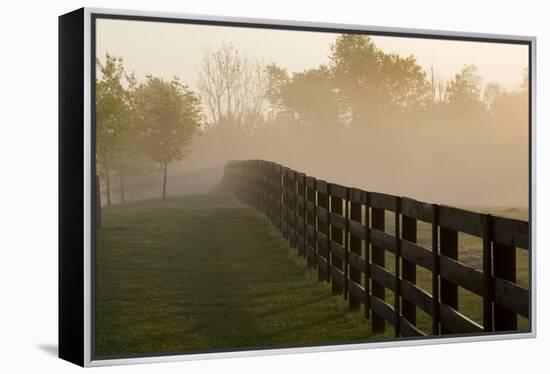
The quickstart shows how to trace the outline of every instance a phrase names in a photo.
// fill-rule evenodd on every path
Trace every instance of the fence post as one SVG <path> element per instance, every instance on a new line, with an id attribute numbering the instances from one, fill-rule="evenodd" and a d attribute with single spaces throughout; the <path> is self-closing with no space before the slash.
<path id="1" fill-rule="evenodd" d="M 259 161 L 259 185 L 262 211 L 263 211 L 265 215 L 269 217 L 268 192 L 268 184 L 266 180 L 267 176 L 266 170 L 266 166 L 264 161 Z"/>
<path id="2" fill-rule="evenodd" d="M 264 162 L 258 159 L 257 163 L 258 173 L 257 182 L 259 193 L 260 207 L 260 211 L 264 213 L 265 214 L 267 213 L 266 204 L 266 188 L 264 176 Z"/>
<path id="3" fill-rule="evenodd" d="M 281 192 L 280 187 L 281 189 L 280 166 L 274 162 L 273 167 L 273 195 L 274 223 L 278 230 L 281 231 L 280 223 L 281 223 L 280 209 L 281 207 Z"/>
<path id="4" fill-rule="evenodd" d="M 241 172 L 244 177 L 244 182 L 242 185 L 242 201 L 247 204 L 251 205 L 252 204 L 251 197 L 251 181 L 250 162 L 245 162 L 243 166 L 242 164 Z"/>
<path id="5" fill-rule="evenodd" d="M 482 215 L 482 220 L 483 252 L 483 323 L 484 331 L 487 332 L 493 331 L 493 312 L 494 288 L 492 272 L 491 234 L 490 225 L 493 218 L 489 215 Z"/>
<path id="6" fill-rule="evenodd" d="M 273 163 L 269 162 L 265 162 L 266 177 L 266 181 L 267 203 L 267 207 L 269 219 L 274 226 L 275 224 L 275 192 L 273 180 L 274 179 L 273 174 Z"/>
<path id="7" fill-rule="evenodd" d="M 400 221 L 401 203 L 401 199 L 397 198 L 395 214 L 395 219 L 394 223 L 395 231 L 394 235 L 395 237 L 396 246 L 394 267 L 395 271 L 395 291 L 394 298 L 395 320 L 395 337 L 399 337 L 401 333 L 400 325 L 401 305 L 401 284 L 400 280 L 401 272 L 401 262 Z"/>
<path id="8" fill-rule="evenodd" d="M 277 178 L 278 184 L 278 200 L 279 220 L 279 230 L 284 238 L 284 170 L 282 165 L 277 165 L 277 174 L 278 180 Z"/>
<path id="9" fill-rule="evenodd" d="M 385 231 L 385 210 L 371 207 L 371 214 L 372 228 L 382 231 Z M 372 263 L 385 268 L 385 249 L 373 245 L 371 251 Z M 385 331 L 385 320 L 374 313 L 372 315 L 372 333 L 380 333 Z M 385 286 L 373 280 L 372 283 L 372 295 L 377 297 L 385 302 Z"/>
<path id="10" fill-rule="evenodd" d="M 298 239 L 297 225 L 298 209 L 297 198 L 298 194 L 297 189 L 297 173 L 294 169 L 291 172 L 292 179 L 291 182 L 291 189 L 293 200 L 291 203 L 291 214 L 293 218 L 292 229 L 291 233 L 293 234 L 291 238 L 291 246 L 298 249 L 299 252 L 297 239 Z"/>
<path id="11" fill-rule="evenodd" d="M 263 179 L 263 168 L 262 161 L 258 160 L 256 160 L 256 182 L 258 201 L 258 205 L 260 212 L 264 213 L 265 215 L 265 197 Z"/>
<path id="12" fill-rule="evenodd" d="M 458 259 L 458 231 L 442 227 L 440 227 L 440 255 L 449 257 L 450 258 L 456 260 Z M 458 285 L 448 281 L 442 277 L 440 277 L 440 296 L 441 302 L 446 304 L 454 309 L 458 310 Z M 442 334 L 449 334 L 451 331 L 442 326 L 441 331 Z"/>
<path id="13" fill-rule="evenodd" d="M 417 242 L 417 220 L 408 216 L 402 215 L 402 238 L 410 242 L 415 243 Z M 412 262 L 402 259 L 402 278 L 416 285 L 416 265 Z M 403 317 L 407 319 L 411 324 L 416 325 L 416 306 L 412 303 L 402 298 L 402 311 Z"/>
<path id="14" fill-rule="evenodd" d="M 341 198 L 330 196 L 330 201 L 329 222 L 330 220 L 330 214 L 333 213 L 338 214 L 343 216 L 343 209 L 342 207 L 343 201 Z M 344 238 L 342 230 L 339 228 L 331 225 L 331 230 L 330 240 L 344 246 Z M 331 265 L 337 269 L 343 271 L 343 261 L 339 257 L 335 255 L 331 251 Z M 332 291 L 332 294 L 343 294 L 343 288 L 338 284 L 336 280 L 332 277 L 331 287 Z M 329 183 L 329 196 L 330 192 L 331 185 Z"/>
<path id="15" fill-rule="evenodd" d="M 258 167 L 259 173 L 258 178 L 258 182 L 260 197 L 260 201 L 261 211 L 266 214 L 267 214 L 266 198 L 266 194 L 265 173 L 264 162 L 262 161 L 258 161 Z"/>
<path id="16" fill-rule="evenodd" d="M 277 209 L 276 204 L 276 197 L 275 168 L 275 164 L 271 162 L 268 164 L 269 168 L 269 188 L 270 208 L 270 212 L 271 220 L 274 226 L 277 226 L 276 213 Z"/>
<path id="17" fill-rule="evenodd" d="M 493 242 L 493 268 L 494 276 L 511 282 L 516 282 L 516 250 L 514 246 L 506 245 L 495 242 Z M 512 311 L 495 303 L 494 306 L 494 331 L 504 331 L 517 330 L 517 315 Z"/>
<path id="18" fill-rule="evenodd" d="M 296 204 L 297 218 L 299 217 L 302 221 L 300 225 L 298 219 L 296 219 L 296 239 L 298 250 L 300 256 L 306 257 L 306 232 L 305 225 L 306 221 L 305 212 L 306 192 L 305 181 L 305 173 L 297 173 L 297 193 Z M 302 203 L 300 205 L 299 203 L 298 195 L 302 199 Z M 301 241 L 298 241 L 298 236 L 301 236 Z"/>
<path id="19" fill-rule="evenodd" d="M 239 175 L 238 174 L 239 180 L 238 190 L 239 192 L 239 198 L 242 203 L 247 203 L 246 199 L 246 195 L 248 183 L 247 176 L 247 170 L 246 165 L 243 161 L 242 163 L 239 163 L 238 171 Z"/>
<path id="20" fill-rule="evenodd" d="M 252 181 L 254 201 L 254 205 L 258 211 L 260 209 L 259 190 L 258 185 L 258 171 L 257 164 L 256 160 L 252 160 L 251 164 L 252 166 Z"/>
<path id="21" fill-rule="evenodd" d="M 439 206 L 435 204 L 432 204 L 432 335 L 436 336 L 440 334 L 440 300 L 439 302 L 440 295 L 439 280 L 440 272 L 439 249 Z"/>
<path id="22" fill-rule="evenodd" d="M 243 200 L 244 192 L 244 186 L 246 182 L 246 179 L 244 175 L 244 166 L 242 162 L 241 162 L 235 166 L 235 188 L 237 189 L 238 193 L 238 197 L 241 202 L 244 203 L 244 198 Z"/>
<path id="23" fill-rule="evenodd" d="M 308 235 L 309 230 L 305 230 L 306 232 L 306 247 L 307 261 L 308 267 L 315 268 L 316 262 L 316 258 L 312 258 L 316 255 L 316 236 L 315 234 L 317 230 L 316 225 L 316 198 L 315 183 L 315 179 L 311 177 L 306 177 L 306 200 L 312 204 L 314 208 L 313 214 L 306 209 L 305 211 L 306 223 L 313 227 L 313 238 Z"/>
<path id="24" fill-rule="evenodd" d="M 274 218 L 275 222 L 274 223 L 280 233 L 281 231 L 281 184 L 280 165 L 273 163 L 273 192 L 274 202 L 273 200 L 274 208 L 273 206 L 274 212 Z"/>
<path id="25" fill-rule="evenodd" d="M 276 226 L 275 215 L 275 199 L 274 176 L 274 166 L 272 162 L 268 162 L 266 165 L 267 184 L 268 200 L 269 219 L 274 226 Z"/>
<path id="26" fill-rule="evenodd" d="M 350 205 L 350 219 L 357 222 L 362 223 L 362 204 L 351 200 Z M 362 239 L 354 236 L 350 234 L 349 243 L 349 250 L 361 257 L 361 247 Z M 349 269 L 349 278 L 358 284 L 361 284 L 361 272 L 357 269 L 350 266 Z M 360 309 L 361 301 L 356 299 L 350 293 L 349 300 L 349 308 L 353 310 Z"/>
<path id="27" fill-rule="evenodd" d="M 290 233 L 288 221 L 289 211 L 290 210 L 288 200 L 288 188 L 289 184 L 288 177 L 289 170 L 286 166 L 283 170 L 283 231 L 285 239 L 290 242 Z"/>
<path id="28" fill-rule="evenodd" d="M 247 183 L 246 200 L 248 204 L 253 206 L 254 205 L 253 194 L 254 196 L 253 189 L 253 174 L 252 163 L 253 162 L 249 161 L 246 164 L 246 171 L 245 171 L 247 179 Z"/>
<path id="29" fill-rule="evenodd" d="M 365 192 L 363 197 L 363 201 L 365 209 L 365 242 L 364 247 L 365 255 L 364 253 L 365 263 L 364 275 L 365 279 L 365 318 L 368 319 L 370 318 L 371 286 L 371 274 L 370 270 L 371 254 L 371 248 L 370 229 L 371 225 L 370 206 L 370 196 L 369 192 Z"/>
<path id="30" fill-rule="evenodd" d="M 320 182 L 326 186 L 326 182 L 322 181 L 316 180 L 317 199 L 317 203 L 318 207 L 324 208 L 328 213 L 329 207 L 329 198 L 328 191 L 325 191 L 325 193 L 321 193 L 319 186 Z M 330 262 L 329 243 L 324 243 L 325 247 L 325 251 L 328 271 L 326 275 L 322 274 L 324 270 L 322 270 L 320 264 L 318 260 L 318 281 L 330 281 Z M 317 216 L 317 230 L 322 234 L 329 238 L 329 220 L 328 216 L 325 222 Z M 321 256 L 322 246 L 318 237 L 317 242 L 317 253 Z"/>

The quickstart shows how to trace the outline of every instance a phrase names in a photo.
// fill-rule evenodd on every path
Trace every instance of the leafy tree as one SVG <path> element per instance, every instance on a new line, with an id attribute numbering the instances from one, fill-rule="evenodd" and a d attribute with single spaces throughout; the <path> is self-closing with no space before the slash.
<path id="1" fill-rule="evenodd" d="M 428 80 L 425 73 L 412 55 L 404 58 L 396 54 L 383 54 L 381 73 L 384 76 L 383 83 L 384 90 L 382 96 L 387 98 L 387 109 L 391 111 L 395 110 L 402 115 L 409 115 L 421 111 L 426 108 L 429 103 L 433 102 L 433 94 L 431 84 Z"/>
<path id="2" fill-rule="evenodd" d="M 266 97 L 271 105 L 276 111 L 280 111 L 286 109 L 282 101 L 282 91 L 285 86 L 289 83 L 291 79 L 286 69 L 280 67 L 275 64 L 268 64 L 265 68 L 267 75 L 267 92 Z"/>
<path id="3" fill-rule="evenodd" d="M 481 78 L 475 65 L 465 65 L 461 71 L 448 83 L 446 90 L 446 102 L 452 110 L 466 114 L 473 114 L 478 113 L 484 108 L 481 98 Z"/>
<path id="4" fill-rule="evenodd" d="M 111 173 L 120 168 L 124 161 L 124 153 L 127 147 L 130 133 L 130 109 L 128 93 L 123 84 L 128 83 L 122 59 L 111 55 L 107 53 L 104 63 L 97 59 L 98 78 L 96 84 L 96 162 L 99 173 L 105 177 L 106 183 L 107 204 L 111 205 Z"/>
<path id="5" fill-rule="evenodd" d="M 276 84 L 269 85 L 277 89 L 271 91 L 277 105 L 291 113 L 301 121 L 305 123 L 324 128 L 330 128 L 336 126 L 339 121 L 339 105 L 332 84 L 330 70 L 322 64 L 319 68 L 307 70 L 302 72 L 294 73 L 291 79 L 285 78 L 277 80 L 277 78 L 283 76 L 272 66 L 271 71 L 275 71 L 278 75 L 270 75 L 270 81 L 276 81 Z"/>
<path id="6" fill-rule="evenodd" d="M 378 70 L 380 53 L 374 43 L 369 37 L 358 35 L 347 34 L 338 36 L 335 42 L 331 47 L 331 56 L 330 54 L 331 68 L 335 82 L 343 102 L 351 117 L 351 123 L 355 126 L 360 122 L 365 120 L 369 112 L 373 113 L 375 109 L 374 99 L 377 95 L 377 90 L 381 83 L 381 78 Z"/>
<path id="7" fill-rule="evenodd" d="M 140 138 L 140 148 L 147 157 L 161 167 L 163 173 L 162 198 L 166 200 L 166 190 L 168 165 L 176 161 L 182 160 L 188 153 L 188 148 L 193 138 L 200 129 L 202 118 L 200 100 L 198 96 L 176 78 L 168 81 L 152 76 L 148 76 L 145 83 L 140 84 L 135 93 L 136 120 Z"/>
<path id="8" fill-rule="evenodd" d="M 502 95 L 506 92 L 505 88 L 501 85 L 497 83 L 490 83 L 485 86 L 484 92 L 484 97 L 483 101 L 484 101 L 487 107 L 490 112 L 494 112 Z"/>
<path id="9" fill-rule="evenodd" d="M 513 90 L 507 90 L 503 87 L 495 83 L 491 83 L 486 86 L 484 94 L 484 100 L 491 115 L 500 126 L 509 127 L 513 127 L 524 122 L 527 127 L 529 102 L 528 99 L 528 83 L 523 79 L 519 86 Z"/>
<path id="10" fill-rule="evenodd" d="M 526 67 L 523 69 L 522 80 L 518 89 L 521 91 L 523 91 L 527 92 L 529 89 L 529 69 L 530 68 Z"/>
<path id="11" fill-rule="evenodd" d="M 120 200 L 123 204 L 125 201 L 125 176 L 131 174 L 140 174 L 146 167 L 146 163 L 137 146 L 137 142 L 139 138 L 139 134 L 135 125 L 136 121 L 135 93 L 138 86 L 137 80 L 133 72 L 130 74 L 125 74 L 125 98 L 127 105 L 127 121 L 124 141 L 120 159 L 117 165 L 116 170 L 119 182 Z"/>
<path id="12" fill-rule="evenodd" d="M 398 115 L 405 115 L 419 111 L 428 105 L 430 101 L 430 85 L 426 78 L 426 75 L 416 61 L 414 56 L 403 58 L 396 54 L 386 54 L 376 46 L 370 37 L 363 35 L 347 34 L 338 36 L 335 42 L 331 47 L 330 66 L 334 79 L 334 85 L 351 119 L 352 126 L 361 123 L 378 122 L 389 116 Z"/>

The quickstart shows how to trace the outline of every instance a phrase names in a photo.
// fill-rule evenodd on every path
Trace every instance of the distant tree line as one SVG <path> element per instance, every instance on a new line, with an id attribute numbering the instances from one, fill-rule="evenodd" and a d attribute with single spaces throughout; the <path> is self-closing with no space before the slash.
<path id="1" fill-rule="evenodd" d="M 328 63 L 304 71 L 289 73 L 286 69 L 275 64 L 262 64 L 243 55 L 233 47 L 225 45 L 218 50 L 205 52 L 199 75 L 199 89 L 207 114 L 208 128 L 216 133 L 224 148 L 231 156 L 238 152 L 237 143 L 242 145 L 243 139 L 250 139 L 255 129 L 282 123 L 318 130 L 335 130 L 343 127 L 354 129 L 370 129 L 383 128 L 387 123 L 410 122 L 411 118 L 438 118 L 443 122 L 458 118 L 488 120 L 499 118 L 504 121 L 512 112 L 521 115 L 526 110 L 527 90 L 527 74 L 525 70 L 523 82 L 517 89 L 509 91 L 495 83 L 489 83 L 484 88 L 476 65 L 465 65 L 453 78 L 446 82 L 436 78 L 432 68 L 428 73 L 420 66 L 413 55 L 406 57 L 393 53 L 387 53 L 377 47 L 371 38 L 365 35 L 347 34 L 338 36 L 331 46 Z"/>
<path id="2" fill-rule="evenodd" d="M 267 66 L 270 91 L 268 96 L 270 101 L 278 110 L 279 114 L 292 113 L 300 122 L 315 123 L 319 126 L 336 126 L 343 125 L 376 127 L 391 119 L 444 111 L 455 114 L 470 115 L 486 114 L 497 115 L 505 108 L 504 102 L 523 100 L 527 97 L 527 77 L 525 73 L 523 83 L 516 91 L 508 92 L 500 85 L 493 83 L 486 86 L 484 96 L 480 76 L 475 65 L 467 65 L 448 82 L 436 82 L 433 73 L 430 78 L 417 62 L 414 56 L 402 57 L 396 54 L 386 53 L 377 47 L 370 37 L 361 35 L 340 35 L 331 47 L 330 62 L 317 68 L 291 74 L 284 69 L 274 65 Z"/>
<path id="3" fill-rule="evenodd" d="M 413 55 L 406 57 L 380 50 L 369 36 L 347 34 L 337 36 L 330 48 L 328 62 L 317 67 L 297 72 L 289 72 L 283 67 L 254 60 L 231 45 L 223 45 L 217 49 L 205 51 L 198 73 L 197 94 L 176 78 L 169 81 L 151 76 L 138 83 L 134 75 L 126 71 L 121 58 L 107 54 L 104 61 L 97 60 L 96 108 L 97 118 L 96 158 L 98 171 L 103 179 L 107 196 L 107 204 L 111 203 L 112 178 L 116 178 L 124 202 L 124 176 L 150 173 L 156 170 L 162 172 L 162 197 L 166 198 L 168 166 L 183 159 L 189 152 L 195 135 L 215 142 L 224 159 L 239 158 L 246 145 L 258 143 L 258 134 L 284 127 L 310 134 L 310 145 L 316 143 L 315 134 L 333 134 L 322 139 L 337 138 L 343 129 L 362 135 L 396 124 L 420 123 L 428 119 L 445 124 L 459 119 L 464 123 L 497 123 L 503 127 L 527 119 L 528 78 L 525 70 L 522 83 L 515 90 L 508 90 L 496 83 L 483 84 L 476 66 L 467 64 L 448 81 L 439 80 L 431 69 L 425 72 Z M 278 135 L 285 142 L 293 141 L 294 135 L 280 131 Z"/>

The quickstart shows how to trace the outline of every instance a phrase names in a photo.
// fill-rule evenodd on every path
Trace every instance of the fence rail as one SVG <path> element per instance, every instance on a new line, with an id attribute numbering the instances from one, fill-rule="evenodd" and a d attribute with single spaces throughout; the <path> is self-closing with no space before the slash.
<path id="1" fill-rule="evenodd" d="M 327 182 L 269 161 L 258 160 L 230 161 L 225 168 L 222 184 L 235 194 L 242 202 L 253 206 L 266 215 L 301 256 L 306 258 L 307 266 L 317 271 L 319 280 L 329 282 L 333 294 L 341 294 L 348 300 L 350 309 L 359 309 L 364 306 L 365 318 L 371 318 L 373 333 L 384 332 L 387 321 L 394 329 L 396 337 L 517 330 L 517 315 L 529 318 L 529 289 L 516 284 L 516 248 L 529 251 L 529 223 L 524 221 L 477 213 L 452 207 L 422 202 L 410 198 L 366 191 Z M 458 233 L 467 234 L 481 239 L 483 258 L 481 271 L 458 261 Z M 476 323 L 459 311 L 458 294 L 459 286 L 483 298 L 483 324 Z M 431 294 L 415 284 L 418 266 L 432 272 Z M 431 225 L 431 249 L 417 243 L 418 222 Z M 416 326 L 417 308 L 432 316 L 432 331 L 422 331 Z M 393 234 L 386 231 L 386 212 L 393 212 Z M 394 258 L 393 271 L 386 267 L 386 252 L 392 253 Z M 394 301 L 391 305 L 386 300 L 386 288 L 394 293 Z"/>

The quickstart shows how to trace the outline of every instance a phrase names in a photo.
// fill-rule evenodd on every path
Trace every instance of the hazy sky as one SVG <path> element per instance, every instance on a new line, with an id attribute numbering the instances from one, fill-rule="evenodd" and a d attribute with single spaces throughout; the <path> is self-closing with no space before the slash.
<path id="1" fill-rule="evenodd" d="M 525 102 L 508 107 L 507 115 L 498 122 L 483 120 L 464 123 L 449 114 L 442 123 L 440 118 L 423 119 L 421 123 L 403 121 L 399 126 L 376 127 L 372 123 L 353 130 L 364 132 L 353 133 L 341 127 L 336 135 L 314 126 L 308 131 L 279 124 L 254 133 L 254 137 L 249 139 L 235 137 L 238 154 L 223 154 L 215 130 L 195 139 L 189 156 L 176 165 L 171 166 L 169 187 L 170 193 L 189 193 L 190 184 L 198 185 L 193 192 L 208 190 L 221 179 L 221 167 L 230 158 L 258 158 L 276 161 L 320 178 L 369 190 L 413 197 L 425 201 L 464 206 L 526 207 L 528 203 L 528 120 Z M 275 63 L 293 73 L 329 62 L 330 46 L 338 35 L 330 33 L 244 28 L 217 26 L 99 19 L 97 27 L 97 56 L 104 59 L 106 51 L 123 58 L 125 67 L 134 72 L 141 81 L 148 73 L 168 79 L 175 75 L 196 91 L 199 71 L 205 48 L 216 50 L 224 44 L 231 44 L 251 58 L 262 60 L 265 64 Z M 438 81 L 448 81 L 467 64 L 476 64 L 484 83 L 497 82 L 510 89 L 518 86 L 528 62 L 528 46 L 519 45 L 376 36 L 373 41 L 384 51 L 406 56 L 413 54 L 426 72 L 433 66 Z M 339 151 L 326 158 L 326 144 Z M 354 167 L 367 169 L 368 173 L 349 173 Z M 197 174 L 200 169 L 207 172 L 204 180 Z M 184 173 L 197 171 L 192 178 L 183 177 Z M 216 173 L 207 174 L 215 165 Z M 177 185 L 178 175 L 183 183 Z"/>
<path id="2" fill-rule="evenodd" d="M 216 49 L 224 43 L 231 44 L 252 58 L 262 59 L 265 63 L 273 62 L 291 72 L 317 67 L 322 63 L 328 63 L 329 48 L 338 34 L 330 33 L 258 29 L 219 26 L 97 19 L 97 56 L 103 59 L 106 51 L 124 58 L 125 66 L 136 73 L 139 79 L 143 78 L 147 73 L 168 78 L 176 75 L 191 87 L 196 87 L 197 75 L 205 47 Z M 476 64 L 484 82 L 498 82 L 509 88 L 515 88 L 521 80 L 523 68 L 528 65 L 528 46 L 518 45 L 472 42 L 374 36 L 373 41 L 384 51 L 397 53 L 403 56 L 414 54 L 422 67 L 427 71 L 433 66 L 437 79 L 449 80 L 466 64 Z"/>

